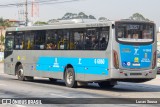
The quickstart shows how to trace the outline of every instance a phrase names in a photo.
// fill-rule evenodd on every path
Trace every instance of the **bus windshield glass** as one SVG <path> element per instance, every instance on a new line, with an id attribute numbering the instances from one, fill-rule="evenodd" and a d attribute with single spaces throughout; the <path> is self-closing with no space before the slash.
<path id="1" fill-rule="evenodd" d="M 116 37 L 119 42 L 138 43 L 136 42 L 140 43 L 144 43 L 153 42 L 154 36 L 154 24 L 148 23 L 129 23 L 117 22 L 116 25 Z"/>
<path id="2" fill-rule="evenodd" d="M 9 36 L 7 38 L 6 36 L 5 45 L 5 49 L 6 51 L 10 51 L 14 48 L 13 47 L 14 38 Z"/>

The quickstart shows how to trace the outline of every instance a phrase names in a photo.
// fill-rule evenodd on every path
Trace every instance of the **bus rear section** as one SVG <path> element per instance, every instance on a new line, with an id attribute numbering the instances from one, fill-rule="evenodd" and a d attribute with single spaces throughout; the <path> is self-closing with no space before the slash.
<path id="1" fill-rule="evenodd" d="M 116 22 L 115 37 L 115 44 L 116 44 L 113 48 L 113 65 L 114 65 L 112 73 L 112 78 L 116 79 L 120 81 L 137 82 L 142 82 L 150 80 L 156 77 L 156 72 L 157 74 L 156 67 L 156 37 L 154 36 L 155 34 L 155 26 L 153 23 L 141 22 Z"/>

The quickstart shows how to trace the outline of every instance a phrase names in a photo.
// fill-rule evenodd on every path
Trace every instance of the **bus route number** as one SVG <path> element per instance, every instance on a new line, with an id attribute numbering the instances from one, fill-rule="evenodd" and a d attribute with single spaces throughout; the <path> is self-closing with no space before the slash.
<path id="1" fill-rule="evenodd" d="M 94 63 L 97 64 L 101 65 L 105 64 L 105 60 L 103 59 L 94 59 Z"/>

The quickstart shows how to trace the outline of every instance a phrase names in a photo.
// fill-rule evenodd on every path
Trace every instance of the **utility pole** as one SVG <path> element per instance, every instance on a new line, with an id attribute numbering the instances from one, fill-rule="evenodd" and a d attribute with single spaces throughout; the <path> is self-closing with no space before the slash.
<path id="1" fill-rule="evenodd" d="M 39 5 L 37 1 L 36 0 L 32 0 L 31 14 L 32 19 L 32 23 L 36 23 L 34 22 L 38 21 L 39 13 Z"/>
<path id="2" fill-rule="evenodd" d="M 26 0 L 25 5 L 26 10 L 25 11 L 25 16 L 26 22 L 25 22 L 27 27 L 28 23 L 28 0 Z"/>

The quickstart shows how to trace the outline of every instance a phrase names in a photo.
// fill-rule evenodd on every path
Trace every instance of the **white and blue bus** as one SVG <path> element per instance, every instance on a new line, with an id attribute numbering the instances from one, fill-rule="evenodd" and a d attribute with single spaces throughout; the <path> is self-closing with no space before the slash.
<path id="1" fill-rule="evenodd" d="M 60 24 L 40 26 L 22 27 L 8 28 L 6 33 L 5 42 L 4 65 L 4 70 L 6 74 L 17 75 L 19 80 L 33 80 L 34 77 L 40 77 L 49 78 L 49 80 L 54 81 L 61 79 L 65 81 L 66 86 L 71 87 L 76 87 L 78 82 L 95 82 L 99 84 L 99 86 L 103 88 L 112 87 L 116 85 L 117 81 L 135 82 L 143 82 L 148 81 L 155 78 L 157 73 L 156 68 L 156 42 L 157 44 L 155 29 L 156 31 L 155 24 L 152 22 L 132 21 L 128 20 L 122 20 L 118 21 L 95 22 L 85 23 L 80 23 Z"/>

